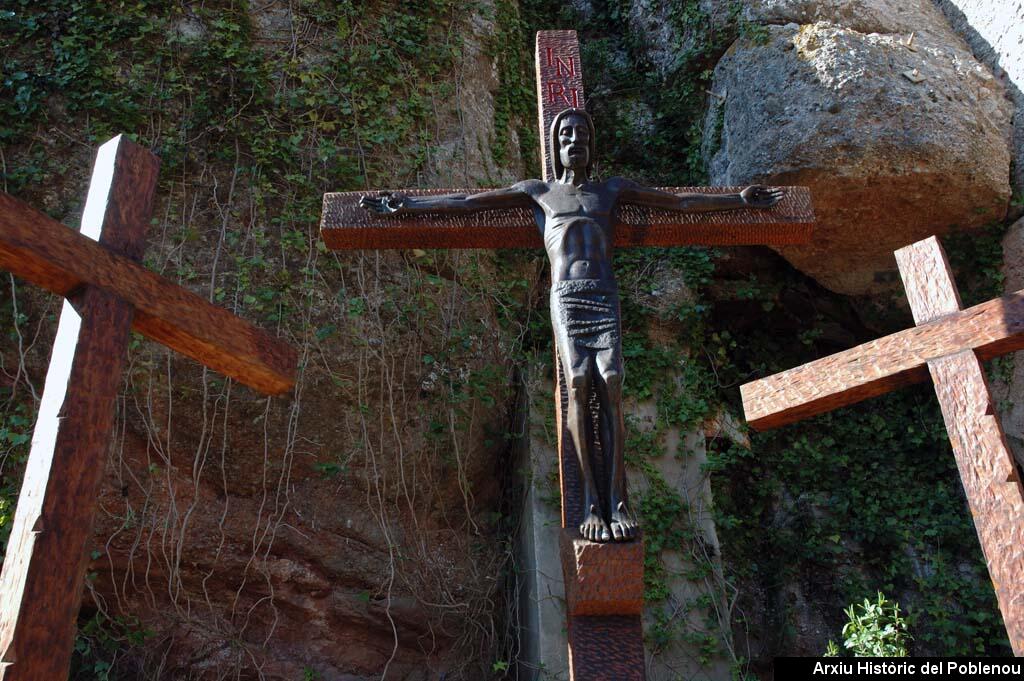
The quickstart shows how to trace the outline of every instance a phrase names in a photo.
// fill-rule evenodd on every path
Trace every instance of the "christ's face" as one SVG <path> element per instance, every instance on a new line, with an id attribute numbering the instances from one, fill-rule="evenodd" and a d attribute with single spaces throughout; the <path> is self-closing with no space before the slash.
<path id="1" fill-rule="evenodd" d="M 583 172 L 590 163 L 590 129 L 588 123 L 584 117 L 576 114 L 570 114 L 560 121 L 558 131 L 559 152 L 561 164 L 566 168 L 570 168 L 578 172 Z"/>

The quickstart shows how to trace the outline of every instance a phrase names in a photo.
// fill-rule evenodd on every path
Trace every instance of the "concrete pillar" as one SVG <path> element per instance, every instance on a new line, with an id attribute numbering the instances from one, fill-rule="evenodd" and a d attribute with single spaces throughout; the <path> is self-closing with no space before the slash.
<path id="1" fill-rule="evenodd" d="M 517 541 L 517 565 L 519 577 L 520 648 L 518 681 L 568 681 L 568 659 L 564 589 L 559 552 L 559 538 L 561 519 L 558 477 L 558 457 L 554 442 L 552 385 L 542 385 L 537 375 L 533 375 L 528 382 L 522 408 L 526 410 L 525 435 L 522 439 L 518 466 L 525 490 L 520 531 Z"/>

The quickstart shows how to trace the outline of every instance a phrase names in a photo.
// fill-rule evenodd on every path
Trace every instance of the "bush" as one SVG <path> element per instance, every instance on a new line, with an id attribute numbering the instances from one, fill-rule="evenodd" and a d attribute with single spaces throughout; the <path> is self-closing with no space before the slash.
<path id="1" fill-rule="evenodd" d="M 876 603 L 865 598 L 862 605 L 850 605 L 845 612 L 849 621 L 843 626 L 844 647 L 856 657 L 906 657 L 909 636 L 906 632 L 906 620 L 901 617 L 898 603 L 888 601 L 882 593 L 878 591 Z M 834 642 L 830 641 L 825 655 L 833 657 L 839 656 L 840 651 Z"/>

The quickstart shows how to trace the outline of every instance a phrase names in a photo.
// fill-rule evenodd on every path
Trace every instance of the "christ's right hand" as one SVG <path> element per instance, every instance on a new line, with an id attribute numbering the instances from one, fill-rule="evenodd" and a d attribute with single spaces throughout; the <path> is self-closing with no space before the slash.
<path id="1" fill-rule="evenodd" d="M 407 197 L 399 194 L 385 193 L 376 197 L 368 196 L 362 196 L 359 201 L 360 207 L 382 214 L 393 214 L 399 212 L 406 204 Z"/>
<path id="2" fill-rule="evenodd" d="M 740 196 L 746 206 L 752 208 L 768 208 L 779 202 L 785 195 L 785 190 L 778 188 L 772 188 L 759 185 L 752 185 L 744 189 L 740 194 Z"/>

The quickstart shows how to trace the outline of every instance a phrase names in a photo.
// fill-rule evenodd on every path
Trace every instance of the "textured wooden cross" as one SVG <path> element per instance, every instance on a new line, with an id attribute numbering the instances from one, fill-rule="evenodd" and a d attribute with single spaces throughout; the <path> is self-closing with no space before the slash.
<path id="1" fill-rule="evenodd" d="M 558 360 L 556 400 L 563 524 L 562 548 L 568 615 L 570 671 L 575 681 L 633 681 L 644 677 L 644 658 L 640 615 L 642 604 L 642 545 L 638 542 L 599 544 L 581 541 L 575 531 L 582 520 L 582 494 L 579 467 L 565 417 L 567 395 Z M 327 246 L 334 249 L 427 248 L 495 248 L 544 246 L 531 208 L 487 210 L 457 215 L 380 216 L 358 207 L 362 192 L 326 194 L 321 231 Z M 720 213 L 690 214 L 626 204 L 621 205 L 614 220 L 614 246 L 637 246 L 775 244 L 799 243 L 808 240 L 813 220 L 808 190 L 792 186 L 780 203 L 767 210 L 737 210 Z M 578 41 L 574 31 L 544 31 L 537 34 L 536 53 L 537 87 L 540 140 L 548 140 L 550 125 L 558 112 L 571 107 L 583 107 L 585 101 Z M 464 189 L 400 190 L 402 194 L 412 196 L 472 193 Z M 553 179 L 553 168 L 547 144 L 540 145 L 544 181 Z M 739 188 L 663 188 L 669 192 L 735 193 Z"/>
<path id="2" fill-rule="evenodd" d="M 932 237 L 895 252 L 916 327 L 742 386 L 741 393 L 748 422 L 757 430 L 773 428 L 866 399 L 909 384 L 932 379 L 1012 648 L 1017 656 L 1024 655 L 1024 500 L 1019 474 L 992 405 L 981 361 L 1024 348 L 1024 290 L 963 310 L 944 252 L 936 238 Z"/>
<path id="3" fill-rule="evenodd" d="M 67 679 L 97 497 L 105 464 L 131 329 L 136 331 L 264 393 L 279 394 L 294 385 L 297 353 L 285 343 L 141 266 L 158 173 L 159 161 L 147 150 L 119 136 L 99 148 L 79 233 L 74 231 L 0 191 L 0 268 L 65 298 L 0 581 L 0 681 L 54 681 Z"/>

